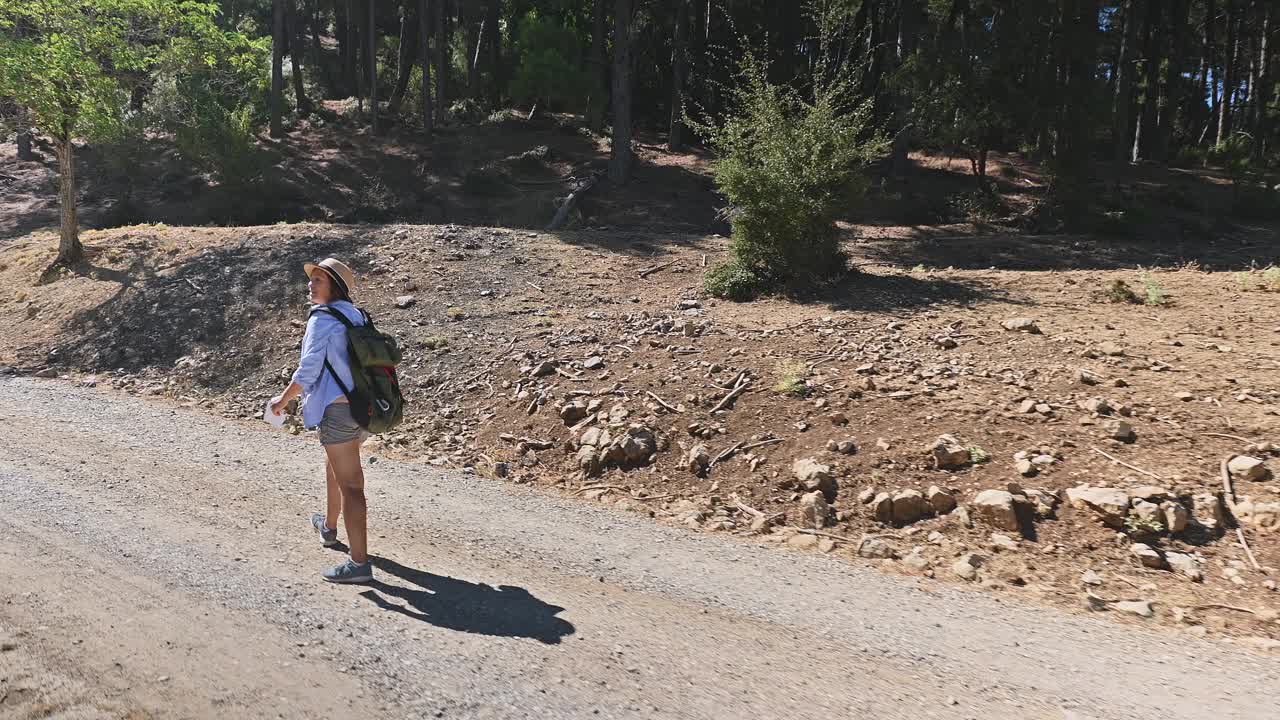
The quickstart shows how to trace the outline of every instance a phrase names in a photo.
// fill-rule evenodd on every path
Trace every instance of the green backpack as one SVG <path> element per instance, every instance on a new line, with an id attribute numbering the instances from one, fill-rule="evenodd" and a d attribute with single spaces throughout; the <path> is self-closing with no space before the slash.
<path id="1" fill-rule="evenodd" d="M 375 434 L 386 432 L 401 422 L 404 403 L 395 367 L 403 360 L 396 338 L 376 329 L 370 316 L 360 309 L 366 324 L 357 327 L 342 312 L 326 307 L 318 307 L 311 313 L 324 312 L 336 318 L 346 326 L 353 385 L 350 389 L 340 379 L 327 359 L 324 364 L 347 398 L 353 417 L 360 426 Z"/>

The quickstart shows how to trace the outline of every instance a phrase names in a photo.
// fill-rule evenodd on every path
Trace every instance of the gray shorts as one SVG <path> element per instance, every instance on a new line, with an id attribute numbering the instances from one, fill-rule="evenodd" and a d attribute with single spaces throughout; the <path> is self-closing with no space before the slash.
<path id="1" fill-rule="evenodd" d="M 333 445 L 346 443 L 355 440 L 364 441 L 369 435 L 368 431 L 361 427 L 355 420 L 352 415 L 349 404 L 335 402 L 326 407 L 324 414 L 318 428 L 321 445 Z"/>

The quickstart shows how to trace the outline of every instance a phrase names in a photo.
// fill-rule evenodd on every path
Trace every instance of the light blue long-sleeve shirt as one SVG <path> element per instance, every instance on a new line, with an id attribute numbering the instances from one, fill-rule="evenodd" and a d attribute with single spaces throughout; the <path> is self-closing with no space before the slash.
<path id="1" fill-rule="evenodd" d="M 349 390 L 353 385 L 345 326 L 329 313 L 321 311 L 311 315 L 306 326 L 299 365 L 291 379 L 303 388 L 302 401 L 304 428 L 312 429 L 318 426 L 327 407 L 336 400 L 344 397 L 342 390 L 324 364 L 326 359 Z M 354 305 L 346 301 L 339 301 L 325 305 L 314 305 L 312 310 L 326 307 L 340 312 L 356 326 L 364 325 L 364 318 Z"/>

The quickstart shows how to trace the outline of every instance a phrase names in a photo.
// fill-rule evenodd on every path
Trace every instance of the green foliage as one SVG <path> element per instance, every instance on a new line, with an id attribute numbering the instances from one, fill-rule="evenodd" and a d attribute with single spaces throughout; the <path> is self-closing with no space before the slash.
<path id="1" fill-rule="evenodd" d="M 982 448 L 977 446 L 971 446 L 967 448 L 971 464 L 982 464 L 990 461 L 990 454 Z"/>
<path id="2" fill-rule="evenodd" d="M 777 393 L 800 397 L 806 396 L 809 389 L 804 380 L 808 370 L 807 366 L 801 361 L 789 360 L 778 364 L 777 369 L 779 380 L 774 389 Z"/>
<path id="3" fill-rule="evenodd" d="M 1165 528 L 1157 519 L 1150 517 L 1143 517 L 1136 515 L 1130 515 L 1125 518 L 1124 525 L 1127 533 L 1132 536 L 1141 537 L 1161 534 Z"/>
<path id="4" fill-rule="evenodd" d="M 719 157 L 714 170 L 717 187 L 731 203 L 732 249 L 736 265 L 770 285 L 801 285 L 837 274 L 845 269 L 834 222 L 837 214 L 862 195 L 866 182 L 860 170 L 886 147 L 879 138 L 869 139 L 870 105 L 854 101 L 850 86 L 840 73 L 816 72 L 811 96 L 768 80 L 766 66 L 748 52 L 740 63 L 737 83 L 728 89 L 730 115 L 719 125 L 707 118 L 689 124 L 706 138 Z M 716 280 L 743 276 L 740 272 L 723 270 Z"/>
<path id="5" fill-rule="evenodd" d="M 1123 279 L 1115 279 L 1101 295 L 1107 301 L 1114 304 L 1141 304 L 1142 300 L 1128 285 Z"/>
<path id="6" fill-rule="evenodd" d="M 1168 304 L 1169 300 L 1163 288 L 1158 281 L 1149 274 L 1144 273 L 1142 279 L 1145 293 L 1144 304 L 1151 306 L 1162 306 Z"/>
<path id="7" fill-rule="evenodd" d="M 951 215 L 970 220 L 983 221 L 1000 217 L 1008 213 L 1008 208 L 998 196 L 992 193 L 979 190 L 953 194 L 947 198 L 947 205 Z"/>
<path id="8" fill-rule="evenodd" d="M 1268 290 L 1274 292 L 1280 292 L 1280 267 L 1268 267 L 1263 273 L 1263 287 Z"/>
<path id="9" fill-rule="evenodd" d="M 581 69 L 578 60 L 583 54 L 581 44 L 576 33 L 550 18 L 541 16 L 531 11 L 518 23 L 515 46 L 518 63 L 510 87 L 512 97 L 517 101 L 530 104 L 537 103 L 554 108 L 561 108 L 577 104 L 589 94 L 591 77 Z"/>
<path id="10" fill-rule="evenodd" d="M 707 273 L 704 280 L 704 289 L 712 296 L 740 302 L 749 301 L 759 293 L 762 284 L 760 278 L 749 268 L 733 259 L 717 266 Z"/>

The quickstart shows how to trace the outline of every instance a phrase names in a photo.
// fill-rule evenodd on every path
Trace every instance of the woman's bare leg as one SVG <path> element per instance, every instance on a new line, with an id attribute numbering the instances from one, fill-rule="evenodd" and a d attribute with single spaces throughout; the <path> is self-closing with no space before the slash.
<path id="1" fill-rule="evenodd" d="M 362 565 L 368 561 L 367 546 L 367 508 L 364 490 L 364 478 L 360 458 L 360 439 L 341 444 L 325 446 L 329 466 L 340 488 L 342 512 L 352 561 Z"/>
<path id="2" fill-rule="evenodd" d="M 326 454 L 325 468 L 326 472 L 327 503 L 324 526 L 329 529 L 336 529 L 339 516 L 342 506 L 342 494 L 331 464 Z"/>

